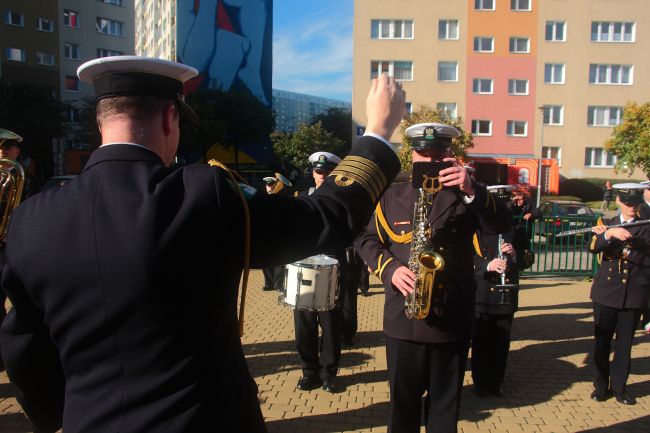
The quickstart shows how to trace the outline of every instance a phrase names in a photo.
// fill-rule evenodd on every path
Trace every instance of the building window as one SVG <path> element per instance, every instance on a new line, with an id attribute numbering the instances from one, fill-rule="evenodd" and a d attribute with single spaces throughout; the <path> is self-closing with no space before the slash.
<path id="1" fill-rule="evenodd" d="M 546 41 L 565 42 L 566 38 L 565 32 L 566 22 L 562 21 L 546 21 L 545 39 Z"/>
<path id="2" fill-rule="evenodd" d="M 590 167 L 612 167 L 616 164 L 617 158 L 615 155 L 609 153 L 602 148 L 591 147 L 587 147 L 585 150 L 585 166 Z"/>
<path id="3" fill-rule="evenodd" d="M 41 65 L 52 66 L 53 66 L 55 61 L 54 58 L 54 54 L 48 53 L 37 52 L 36 55 L 37 64 Z"/>
<path id="4" fill-rule="evenodd" d="M 77 77 L 75 76 L 66 76 L 64 85 L 66 91 L 79 91 L 79 81 Z"/>
<path id="5" fill-rule="evenodd" d="M 79 111 L 75 107 L 69 106 L 65 109 L 64 115 L 65 113 L 65 118 L 67 122 L 75 123 L 79 121 Z"/>
<path id="6" fill-rule="evenodd" d="M 633 84 L 633 67 L 630 65 L 615 65 L 591 64 L 589 72 L 589 84 L 602 84 L 625 85 L 629 85 Z"/>
<path id="7" fill-rule="evenodd" d="M 117 6 L 123 6 L 123 0 L 97 0 L 99 1 L 103 3 L 104 3 Z"/>
<path id="8" fill-rule="evenodd" d="M 78 12 L 66 9 L 65 9 L 63 13 L 63 21 L 64 25 L 69 27 L 76 28 L 77 28 L 79 24 L 78 21 Z"/>
<path id="9" fill-rule="evenodd" d="M 557 160 L 559 166 L 561 167 L 561 147 L 551 147 L 543 146 L 542 149 L 542 158 L 547 159 L 553 159 Z"/>
<path id="10" fill-rule="evenodd" d="M 5 17 L 5 23 L 10 25 L 19 26 L 24 26 L 24 18 L 23 14 L 18 13 L 10 11 L 7 11 Z"/>
<path id="11" fill-rule="evenodd" d="M 531 0 L 511 0 L 511 10 L 516 11 L 530 11 L 531 9 Z"/>
<path id="12" fill-rule="evenodd" d="M 558 126 L 563 124 L 563 106 L 559 105 L 545 105 L 543 108 L 543 121 L 544 125 L 554 125 Z"/>
<path id="13" fill-rule="evenodd" d="M 511 120 L 507 120 L 507 135 L 512 136 L 524 137 L 527 136 L 527 121 Z"/>
<path id="14" fill-rule="evenodd" d="M 565 64 L 545 64 L 544 77 L 544 82 L 547 84 L 564 84 L 565 70 Z"/>
<path id="15" fill-rule="evenodd" d="M 455 40 L 459 39 L 459 29 L 458 24 L 459 26 L 458 20 L 439 20 L 439 33 L 438 38 L 442 40 Z"/>
<path id="16" fill-rule="evenodd" d="M 529 38 L 519 37 L 510 37 L 509 42 L 509 51 L 512 53 L 530 53 L 530 42 Z"/>
<path id="17" fill-rule="evenodd" d="M 598 42 L 635 42 L 635 22 L 592 22 L 591 29 L 591 41 Z"/>
<path id="18" fill-rule="evenodd" d="M 619 125 L 622 120 L 624 111 L 623 107 L 613 106 L 588 106 L 588 126 L 595 126 L 610 127 Z"/>
<path id="19" fill-rule="evenodd" d="M 474 52 L 494 52 L 494 37 L 474 37 Z"/>
<path id="20" fill-rule="evenodd" d="M 492 135 L 492 122 L 489 120 L 472 120 L 472 134 L 480 136 L 481 135 L 487 136 Z"/>
<path id="21" fill-rule="evenodd" d="M 53 32 L 54 30 L 54 25 L 53 21 L 45 19 L 38 17 L 36 23 L 36 29 L 42 31 L 49 32 Z"/>
<path id="22" fill-rule="evenodd" d="M 520 79 L 508 79 L 508 91 L 509 95 L 528 95 L 528 80 Z"/>
<path id="23" fill-rule="evenodd" d="M 405 109 L 404 118 L 408 118 L 412 112 L 412 103 L 410 102 L 405 102 Z"/>
<path id="24" fill-rule="evenodd" d="M 475 0 L 474 3 L 474 9 L 477 10 L 495 10 L 495 0 Z"/>
<path id="25" fill-rule="evenodd" d="M 79 50 L 79 46 L 80 45 L 66 42 L 64 44 L 64 57 L 71 60 L 78 60 L 80 57 Z"/>
<path id="26" fill-rule="evenodd" d="M 97 51 L 97 58 L 105 57 L 116 56 L 124 55 L 124 52 L 120 51 L 98 48 Z"/>
<path id="27" fill-rule="evenodd" d="M 394 76 L 397 81 L 413 81 L 413 67 L 412 62 L 406 61 L 371 61 L 371 78 L 377 78 L 381 73 L 386 73 L 390 76 Z"/>
<path id="28" fill-rule="evenodd" d="M 96 26 L 98 32 L 115 36 L 123 36 L 123 23 L 119 21 L 112 20 L 104 18 L 98 17 L 96 21 Z"/>
<path id="29" fill-rule="evenodd" d="M 440 111 L 444 112 L 449 118 L 454 119 L 457 117 L 457 104 L 455 103 L 441 102 L 442 103 L 437 103 L 437 109 Z"/>
<path id="30" fill-rule="evenodd" d="M 473 93 L 478 94 L 493 94 L 493 79 L 477 78 L 473 78 Z"/>
<path id="31" fill-rule="evenodd" d="M 26 58 L 26 54 L 24 49 L 15 48 L 7 47 L 6 50 L 6 59 L 9 61 L 21 62 L 25 62 Z"/>
<path id="32" fill-rule="evenodd" d="M 371 20 L 371 39 L 413 39 L 413 20 L 384 20 Z"/>
<path id="33" fill-rule="evenodd" d="M 458 81 L 457 65 L 458 66 L 457 62 L 438 62 L 438 81 L 443 81 L 454 82 Z"/>

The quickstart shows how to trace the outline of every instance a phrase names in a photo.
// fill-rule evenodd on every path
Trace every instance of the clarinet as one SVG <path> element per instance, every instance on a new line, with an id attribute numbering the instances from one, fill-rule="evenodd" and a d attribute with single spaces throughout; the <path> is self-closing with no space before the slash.
<path id="1" fill-rule="evenodd" d="M 501 285 L 505 285 L 506 283 L 507 260 L 507 258 L 503 252 L 502 251 L 502 247 L 504 243 L 504 240 L 502 234 L 499 234 L 498 239 L 497 245 L 498 253 L 498 258 L 506 261 L 506 269 L 504 269 L 504 272 L 500 275 L 501 281 Z"/>

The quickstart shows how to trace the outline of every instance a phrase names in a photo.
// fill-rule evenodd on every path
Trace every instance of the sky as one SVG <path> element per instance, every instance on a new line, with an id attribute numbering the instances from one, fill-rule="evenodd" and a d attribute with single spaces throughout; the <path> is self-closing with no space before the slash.
<path id="1" fill-rule="evenodd" d="M 352 91 L 352 43 L 353 9 L 354 0 L 273 0 L 273 88 L 347 101 L 351 101 Z"/>

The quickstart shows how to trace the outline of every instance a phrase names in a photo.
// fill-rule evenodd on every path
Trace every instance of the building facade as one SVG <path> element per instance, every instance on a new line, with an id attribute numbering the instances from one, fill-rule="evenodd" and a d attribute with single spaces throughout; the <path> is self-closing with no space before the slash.
<path id="1" fill-rule="evenodd" d="M 570 178 L 625 178 L 613 170 L 615 158 L 604 150 L 604 144 L 622 118 L 623 109 L 628 102 L 644 103 L 650 99 L 650 58 L 638 54 L 646 51 L 650 43 L 650 2 L 637 0 L 360 0 L 355 3 L 354 46 L 353 121 L 361 127 L 365 121 L 365 99 L 371 78 L 382 72 L 388 72 L 402 82 L 412 110 L 424 105 L 445 110 L 463 118 L 465 128 L 473 134 L 474 148 L 470 149 L 470 158 L 480 172 L 494 181 L 537 185 L 538 160 L 542 159 L 542 185 L 546 191 L 556 191 L 558 175 Z M 391 141 L 402 142 L 397 132 Z M 641 179 L 644 174 L 636 172 L 634 176 Z M 353 135 L 363 130 L 354 127 Z"/>
<path id="2" fill-rule="evenodd" d="M 276 130 L 284 132 L 293 132 L 297 130 L 300 124 L 309 124 L 316 115 L 326 112 L 329 108 L 339 108 L 345 110 L 351 111 L 351 103 L 343 101 L 327 98 L 304 94 L 281 90 L 272 89 L 272 106 L 276 116 Z"/>

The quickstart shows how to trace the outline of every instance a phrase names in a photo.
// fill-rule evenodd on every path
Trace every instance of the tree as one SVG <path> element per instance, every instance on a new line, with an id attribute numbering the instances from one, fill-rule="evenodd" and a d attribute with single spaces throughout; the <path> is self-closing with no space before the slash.
<path id="1" fill-rule="evenodd" d="M 330 132 L 325 130 L 320 122 L 315 123 L 317 124 L 311 125 L 301 124 L 298 130 L 292 133 L 277 132 L 272 136 L 273 144 L 273 149 L 276 156 L 305 171 L 309 169 L 308 157 L 313 153 L 319 151 L 326 151 L 331 152 L 341 157 L 344 156 L 337 153 L 337 149 L 339 149 L 343 146 L 343 142 L 337 138 Z"/>
<path id="2" fill-rule="evenodd" d="M 338 107 L 333 107 L 324 112 L 313 117 L 311 124 L 313 125 L 319 122 L 321 123 L 324 129 L 332 133 L 332 135 L 342 141 L 342 145 L 340 149 L 335 149 L 338 151 L 332 152 L 342 157 L 348 153 L 351 148 L 352 140 L 352 115 L 349 109 Z"/>
<path id="3" fill-rule="evenodd" d="M 402 146 L 399 152 L 400 163 L 403 169 L 410 169 L 412 163 L 411 154 L 410 139 L 405 132 L 407 128 L 415 124 L 422 123 L 440 123 L 450 125 L 456 127 L 462 135 L 452 140 L 451 153 L 457 158 L 462 160 L 467 158 L 467 150 L 473 147 L 472 136 L 464 130 L 464 126 L 462 117 L 453 118 L 449 116 L 448 112 L 443 110 L 433 109 L 427 106 L 422 106 L 418 111 L 411 113 L 409 117 L 400 125 L 400 130 L 402 134 Z"/>
<path id="4" fill-rule="evenodd" d="M 73 102 L 67 101 L 63 103 L 66 110 L 74 109 L 77 114 L 76 122 L 70 122 L 66 124 L 66 130 L 68 139 L 74 142 L 81 143 L 88 146 L 92 149 L 97 148 L 101 143 L 101 137 L 97 123 L 96 112 L 96 97 L 87 96 Z"/>
<path id="5" fill-rule="evenodd" d="M 635 103 L 630 103 L 625 108 L 622 123 L 615 127 L 611 137 L 605 144 L 605 149 L 618 157 L 615 166 L 616 171 L 622 171 L 631 175 L 637 167 L 640 169 L 650 178 L 650 102 L 639 106 Z"/>

